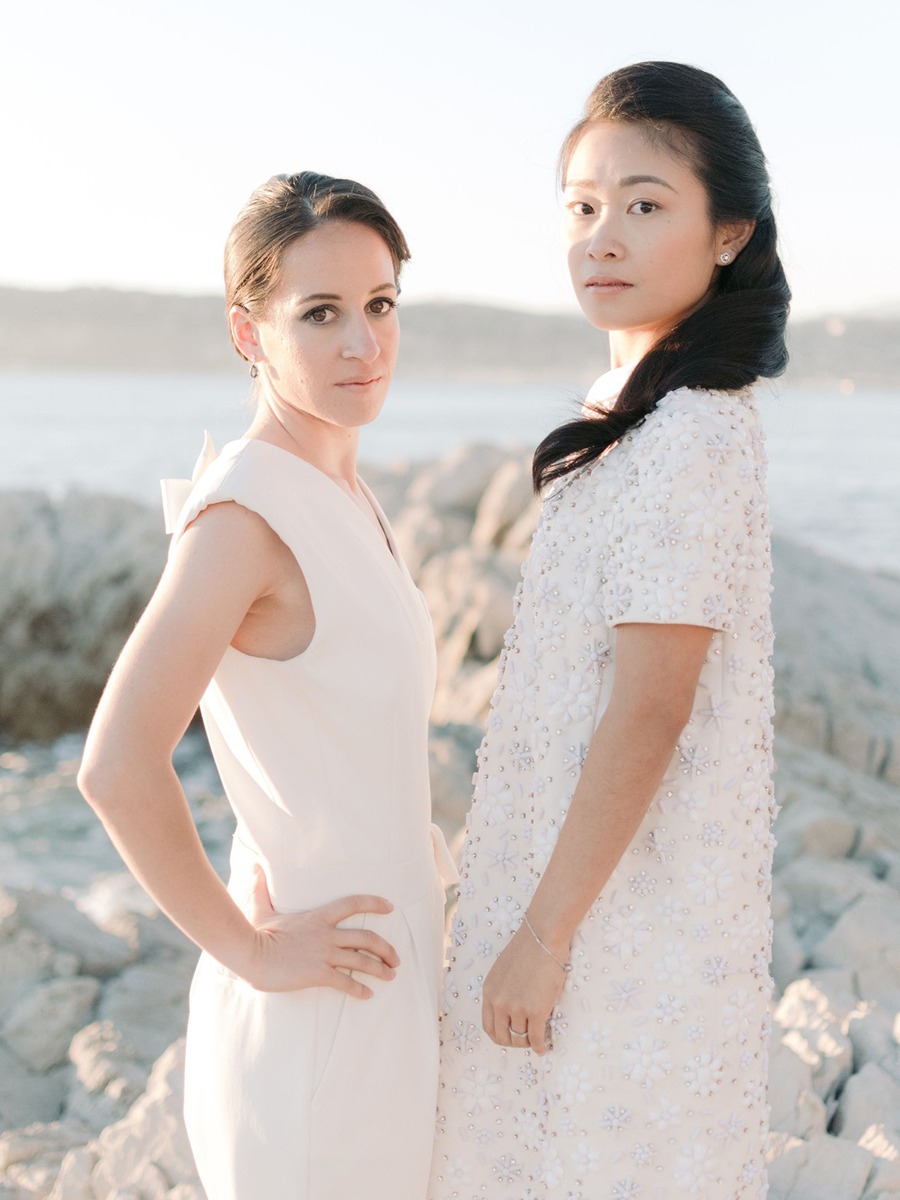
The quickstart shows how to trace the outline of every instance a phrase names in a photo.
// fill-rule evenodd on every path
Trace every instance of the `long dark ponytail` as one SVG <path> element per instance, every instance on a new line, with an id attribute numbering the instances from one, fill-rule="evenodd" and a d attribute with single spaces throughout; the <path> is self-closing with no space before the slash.
<path id="1" fill-rule="evenodd" d="M 685 64 L 649 61 L 624 67 L 601 79 L 587 100 L 584 116 L 569 133 L 560 154 L 560 179 L 563 185 L 569 160 L 581 135 L 596 120 L 619 120 L 645 125 L 650 135 L 687 160 L 708 193 L 710 219 L 714 225 L 753 218 L 756 223 L 752 236 L 733 264 L 719 271 L 713 295 L 654 345 L 635 367 L 611 411 L 572 421 L 551 432 L 538 446 L 532 466 L 535 489 L 590 462 L 652 412 L 663 395 L 682 386 L 735 391 L 759 379 L 781 375 L 788 362 L 784 335 L 791 294 L 776 247 L 777 236 L 765 158 L 747 114 L 732 92 L 715 76 Z"/>

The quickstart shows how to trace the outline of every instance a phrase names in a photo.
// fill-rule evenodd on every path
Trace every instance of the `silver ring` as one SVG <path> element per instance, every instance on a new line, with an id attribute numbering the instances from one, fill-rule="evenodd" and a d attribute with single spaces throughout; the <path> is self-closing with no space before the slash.
<path id="1" fill-rule="evenodd" d="M 528 1032 L 522 1032 L 514 1030 L 510 1026 L 509 1031 L 510 1035 L 515 1037 L 522 1038 L 528 1038 Z"/>

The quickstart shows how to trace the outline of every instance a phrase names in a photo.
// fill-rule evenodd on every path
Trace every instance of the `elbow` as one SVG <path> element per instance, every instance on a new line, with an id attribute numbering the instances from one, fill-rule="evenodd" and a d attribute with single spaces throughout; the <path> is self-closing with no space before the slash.
<path id="1" fill-rule="evenodd" d="M 679 694 L 669 698 L 668 712 L 665 718 L 668 724 L 668 730 L 673 742 L 677 741 L 692 716 L 696 693 L 694 689 L 689 692 L 685 690 Z"/>
<path id="2" fill-rule="evenodd" d="M 89 742 L 76 778 L 77 786 L 83 797 L 95 812 L 101 817 L 113 808 L 117 798 L 122 796 L 124 788 L 125 774 L 124 764 L 115 756 L 92 747 Z"/>

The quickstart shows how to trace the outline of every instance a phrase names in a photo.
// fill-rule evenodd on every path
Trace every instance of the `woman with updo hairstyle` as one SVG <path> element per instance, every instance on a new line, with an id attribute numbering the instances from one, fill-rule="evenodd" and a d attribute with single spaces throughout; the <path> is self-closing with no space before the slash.
<path id="1" fill-rule="evenodd" d="M 231 230 L 226 250 L 226 294 L 230 337 L 255 381 L 255 414 L 246 435 L 216 454 L 208 445 L 191 481 L 163 481 L 172 544 L 163 577 L 112 673 L 89 734 L 79 784 L 131 869 L 164 912 L 203 949 L 190 992 L 184 1105 L 188 1132 L 207 1200 L 421 1200 L 427 1187 L 437 1078 L 437 1012 L 445 879 L 454 873 L 445 845 L 430 821 L 427 733 L 436 664 L 431 623 L 379 504 L 356 473 L 359 428 L 376 418 L 385 399 L 397 354 L 399 273 L 409 253 L 401 231 L 376 195 L 356 182 L 307 172 L 273 177 L 253 194 Z M 205 855 L 172 763 L 172 753 L 198 706 L 237 826 L 227 889 Z"/>
<path id="2" fill-rule="evenodd" d="M 569 271 L 583 312 L 598 330 L 608 331 L 612 368 L 592 386 L 579 416 L 544 439 L 534 457 L 534 485 L 544 493 L 540 520 L 522 576 L 478 763 L 443 995 L 438 1133 L 428 1200 L 762 1200 L 766 1193 L 767 1078 L 773 794 L 770 551 L 763 436 L 752 384 L 783 372 L 789 291 L 779 258 L 765 159 L 746 112 L 721 80 L 688 65 L 648 61 L 602 78 L 562 148 L 560 170 Z"/>

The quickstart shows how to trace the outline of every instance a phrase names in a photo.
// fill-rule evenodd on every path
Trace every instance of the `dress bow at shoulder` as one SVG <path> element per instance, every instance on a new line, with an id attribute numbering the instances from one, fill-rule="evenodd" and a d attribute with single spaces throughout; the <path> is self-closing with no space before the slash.
<path id="1" fill-rule="evenodd" d="M 189 497 L 194 486 L 206 469 L 216 459 L 216 451 L 209 432 L 204 430 L 204 439 L 201 452 L 196 462 L 190 479 L 167 478 L 160 480 L 166 533 L 171 534 L 175 531 L 179 517 Z"/>

